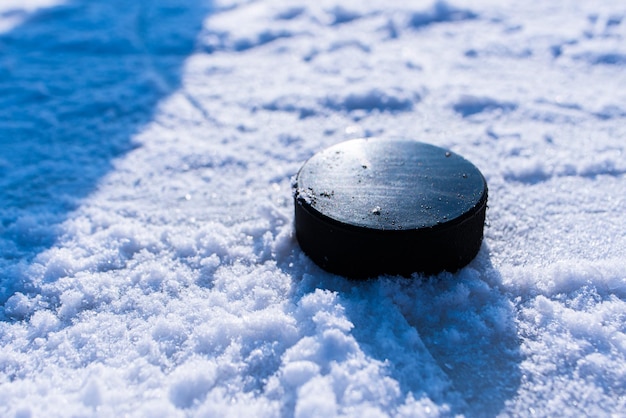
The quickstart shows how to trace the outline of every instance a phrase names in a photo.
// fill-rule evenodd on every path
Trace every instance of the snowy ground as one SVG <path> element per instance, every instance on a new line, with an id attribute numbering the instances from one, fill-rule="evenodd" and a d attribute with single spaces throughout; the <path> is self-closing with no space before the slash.
<path id="1" fill-rule="evenodd" d="M 288 1 L 112 0 L 2 0 L 0 14 L 0 415 L 10 417 L 93 416 L 360 416 L 611 415 L 626 411 L 626 10 L 614 0 L 531 2 L 484 0 L 469 2 L 323 0 L 306 4 Z M 390 276 L 359 283 L 323 272 L 302 254 L 294 238 L 290 180 L 307 157 L 331 144 L 361 136 L 399 136 L 432 143 L 462 154 L 481 168 L 490 186 L 487 235 L 479 256 L 461 272 L 411 280 Z"/>

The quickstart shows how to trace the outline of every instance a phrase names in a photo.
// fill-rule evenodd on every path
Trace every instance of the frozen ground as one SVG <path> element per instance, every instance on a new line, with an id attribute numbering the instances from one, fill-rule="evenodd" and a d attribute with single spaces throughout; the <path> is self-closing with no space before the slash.
<path id="1" fill-rule="evenodd" d="M 626 408 L 626 13 L 621 2 L 611 0 L 532 2 L 484 0 L 469 2 L 323 0 L 315 2 L 219 0 L 210 4 L 195 0 L 95 1 L 3 0 L 0 15 L 0 415 L 10 417 L 99 416 L 175 417 L 192 416 L 489 416 L 620 415 Z M 402 136 L 450 148 L 474 162 L 484 172 L 490 188 L 487 235 L 479 256 L 461 272 L 411 280 L 388 276 L 358 284 L 323 272 L 303 255 L 293 237 L 290 179 L 308 156 L 348 137 Z"/>

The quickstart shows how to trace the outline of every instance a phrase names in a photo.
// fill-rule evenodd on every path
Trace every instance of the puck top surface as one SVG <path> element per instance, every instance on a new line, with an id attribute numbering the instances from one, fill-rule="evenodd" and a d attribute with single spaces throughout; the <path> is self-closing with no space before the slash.
<path id="1" fill-rule="evenodd" d="M 487 186 L 484 177 L 474 165 L 460 156 L 442 148 L 416 141 L 370 138 L 345 141 L 317 153 L 304 163 L 297 176 L 295 197 L 297 202 L 327 221 L 338 223 L 343 227 L 371 230 L 411 230 L 444 228 L 459 223 L 472 216 L 485 205 L 487 197 Z"/>

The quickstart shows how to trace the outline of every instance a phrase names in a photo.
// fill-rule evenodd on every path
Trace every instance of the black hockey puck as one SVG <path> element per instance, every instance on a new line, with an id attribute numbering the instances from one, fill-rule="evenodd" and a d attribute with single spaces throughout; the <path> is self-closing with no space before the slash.
<path id="1" fill-rule="evenodd" d="M 477 255 L 482 242 L 487 200 L 487 185 L 483 176 L 475 166 L 460 156 L 439 147 L 414 141 L 376 138 L 347 141 L 323 150 L 306 161 L 298 173 L 294 185 L 296 237 L 303 251 L 316 263 L 327 271 L 352 278 L 368 278 L 383 274 L 408 276 L 415 272 L 433 274 L 443 271 L 455 271 L 469 263 Z"/>

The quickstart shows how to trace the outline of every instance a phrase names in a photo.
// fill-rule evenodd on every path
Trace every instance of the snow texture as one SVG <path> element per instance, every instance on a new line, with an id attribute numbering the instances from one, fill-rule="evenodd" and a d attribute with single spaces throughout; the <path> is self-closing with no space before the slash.
<path id="1" fill-rule="evenodd" d="M 532 2 L 504 1 L 323 1 L 296 3 L 285 0 L 144 0 L 4 0 L 0 10 L 0 417 L 106 416 L 411 417 L 432 416 L 618 416 L 626 410 L 626 14 L 622 3 L 613 0 Z M 477 259 L 458 273 L 408 279 L 390 276 L 357 283 L 322 271 L 301 252 L 294 237 L 291 178 L 313 153 L 346 139 L 372 136 L 404 137 L 447 147 L 477 164 L 491 188 L 485 241 Z"/>

